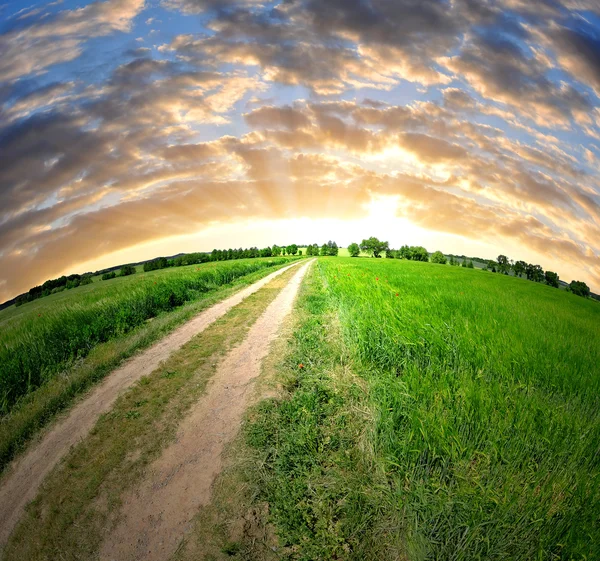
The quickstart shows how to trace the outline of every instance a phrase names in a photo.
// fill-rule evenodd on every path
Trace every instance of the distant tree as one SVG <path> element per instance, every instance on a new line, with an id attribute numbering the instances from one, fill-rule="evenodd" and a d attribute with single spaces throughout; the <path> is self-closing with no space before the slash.
<path id="1" fill-rule="evenodd" d="M 447 264 L 447 260 L 444 254 L 440 251 L 437 251 L 432 254 L 431 258 L 431 262 L 433 263 L 445 265 Z"/>
<path id="2" fill-rule="evenodd" d="M 397 250 L 391 249 L 387 249 L 385 253 L 386 253 L 385 257 L 388 259 L 395 259 L 397 255 Z"/>
<path id="3" fill-rule="evenodd" d="M 572 281 L 569 285 L 568 290 L 574 294 L 587 298 L 590 297 L 591 292 L 589 288 L 585 282 L 579 281 Z"/>
<path id="4" fill-rule="evenodd" d="M 472 258 L 469 262 L 467 267 L 473 269 L 474 269 L 474 264 Z"/>
<path id="5" fill-rule="evenodd" d="M 487 269 L 496 274 L 498 265 L 495 261 L 492 260 L 488 260 L 487 263 Z"/>
<path id="6" fill-rule="evenodd" d="M 400 249 L 397 254 L 397 258 L 404 259 L 408 259 L 408 260 L 412 259 L 412 255 L 411 248 L 407 245 L 403 245 Z"/>
<path id="7" fill-rule="evenodd" d="M 526 273 L 527 279 L 536 282 L 544 282 L 545 278 L 544 272 L 541 266 L 539 265 L 528 264 L 526 268 Z"/>
<path id="8" fill-rule="evenodd" d="M 465 268 L 467 267 L 467 263 L 466 258 L 463 258 L 461 265 L 464 269 Z"/>
<path id="9" fill-rule="evenodd" d="M 119 275 L 120 276 L 122 277 L 131 275 L 136 273 L 136 270 L 134 266 L 130 265 L 124 265 L 121 269 Z"/>
<path id="10" fill-rule="evenodd" d="M 272 256 L 276 257 L 281 255 L 281 251 L 282 251 L 280 247 L 276 245 L 273 245 L 272 248 Z"/>
<path id="11" fill-rule="evenodd" d="M 336 242 L 328 241 L 327 245 L 328 249 L 328 255 L 331 256 L 338 256 L 339 252 L 339 249 Z"/>
<path id="12" fill-rule="evenodd" d="M 527 264 L 525 261 L 519 260 L 521 261 L 516 261 L 512 266 L 513 271 L 515 275 L 515 276 L 520 277 L 524 274 L 526 273 L 527 268 Z"/>
<path id="13" fill-rule="evenodd" d="M 559 276 L 556 272 L 546 271 L 545 274 L 545 281 L 547 285 L 557 288 L 559 288 Z"/>
<path id="14" fill-rule="evenodd" d="M 89 275 L 83 275 L 80 281 L 80 286 L 88 285 L 93 283 L 92 277 Z"/>
<path id="15" fill-rule="evenodd" d="M 411 248 L 412 260 L 416 261 L 429 262 L 429 254 L 425 248 L 421 246 L 415 246 Z"/>
<path id="16" fill-rule="evenodd" d="M 298 255 L 301 256 L 303 255 L 303 251 L 299 249 L 298 251 Z"/>
<path id="17" fill-rule="evenodd" d="M 366 252 L 376 258 L 380 257 L 382 252 L 389 250 L 389 244 L 390 243 L 378 240 L 376 237 L 372 237 L 363 240 L 360 246 L 361 250 Z"/>
<path id="18" fill-rule="evenodd" d="M 347 248 L 349 253 L 351 257 L 358 257 L 360 254 L 360 246 L 356 243 L 351 243 Z"/>
<path id="19" fill-rule="evenodd" d="M 497 259 L 498 267 L 498 271 L 502 273 L 507 275 L 510 269 L 510 265 L 509 260 L 507 256 L 500 254 Z"/>
<path id="20" fill-rule="evenodd" d="M 328 244 L 323 244 L 320 249 L 320 254 L 321 256 L 325 256 L 329 255 L 329 249 L 327 245 Z"/>
<path id="21" fill-rule="evenodd" d="M 454 266 L 455 264 L 455 260 L 453 255 L 451 255 L 450 258 L 449 262 L 450 266 Z"/>
<path id="22" fill-rule="evenodd" d="M 67 281 L 66 286 L 67 289 L 70 289 L 78 287 L 80 284 L 80 280 L 79 278 L 75 278 Z"/>
<path id="23" fill-rule="evenodd" d="M 298 251 L 298 247 L 296 244 L 292 244 L 288 246 L 287 246 L 286 250 L 288 255 L 296 255 Z"/>
<path id="24" fill-rule="evenodd" d="M 104 273 L 101 278 L 103 281 L 112 279 L 116 277 L 116 273 L 113 271 L 105 273 Z"/>

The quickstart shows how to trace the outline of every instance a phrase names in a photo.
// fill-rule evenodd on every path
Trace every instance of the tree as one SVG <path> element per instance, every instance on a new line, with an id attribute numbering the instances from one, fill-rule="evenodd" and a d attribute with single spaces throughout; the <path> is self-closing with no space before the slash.
<path id="1" fill-rule="evenodd" d="M 119 275 L 120 276 L 122 277 L 131 275 L 136 273 L 136 270 L 134 266 L 130 265 L 124 265 L 121 269 Z"/>
<path id="2" fill-rule="evenodd" d="M 391 249 L 387 249 L 386 252 L 386 258 L 388 259 L 392 259 L 396 258 L 397 254 L 397 250 Z"/>
<path id="3" fill-rule="evenodd" d="M 492 260 L 488 260 L 487 263 L 487 269 L 496 274 L 498 265 L 495 261 Z"/>
<path id="4" fill-rule="evenodd" d="M 427 262 L 429 261 L 429 254 L 425 248 L 421 246 L 415 246 L 411 248 L 412 260 L 416 261 Z"/>
<path id="5" fill-rule="evenodd" d="M 499 272 L 500 272 L 507 275 L 509 270 L 510 270 L 510 265 L 508 257 L 504 255 L 499 255 L 497 259 Z"/>
<path id="6" fill-rule="evenodd" d="M 337 246 L 336 242 L 329 241 L 327 244 L 328 248 L 328 255 L 333 256 L 338 256 L 339 250 L 338 246 Z"/>
<path id="7" fill-rule="evenodd" d="M 472 258 L 469 262 L 467 267 L 473 269 L 474 269 L 474 264 Z"/>
<path id="8" fill-rule="evenodd" d="M 329 249 L 326 243 L 321 246 L 320 253 L 321 256 L 325 256 L 329 255 Z"/>
<path id="9" fill-rule="evenodd" d="M 461 265 L 464 269 L 465 268 L 467 267 L 467 263 L 466 258 L 463 258 L 463 260 Z"/>
<path id="10" fill-rule="evenodd" d="M 591 293 L 589 288 L 585 282 L 579 281 L 572 281 L 569 285 L 569 291 L 576 295 L 581 296 L 586 298 L 590 296 Z"/>
<path id="11" fill-rule="evenodd" d="M 272 248 L 272 256 L 276 257 L 281 255 L 281 249 L 279 246 L 275 245 L 273 245 Z"/>
<path id="12" fill-rule="evenodd" d="M 549 271 L 545 271 L 545 281 L 547 285 L 557 288 L 559 288 L 559 277 L 557 273 Z"/>
<path id="13" fill-rule="evenodd" d="M 351 243 L 347 248 L 349 253 L 351 257 L 358 257 L 360 254 L 360 248 L 358 244 L 356 243 Z"/>
<path id="14" fill-rule="evenodd" d="M 512 268 L 516 276 L 519 277 L 526 273 L 527 265 L 528 264 L 524 261 L 520 260 L 521 261 L 517 261 L 513 264 Z"/>
<path id="15" fill-rule="evenodd" d="M 451 255 L 450 258 L 449 262 L 450 266 L 454 266 L 455 264 L 455 260 L 453 255 Z"/>
<path id="16" fill-rule="evenodd" d="M 298 247 L 296 244 L 292 244 L 292 245 L 287 246 L 286 250 L 288 255 L 296 255 L 298 251 Z"/>
<path id="17" fill-rule="evenodd" d="M 371 237 L 363 240 L 360 246 L 361 250 L 366 252 L 376 258 L 380 257 L 382 252 L 389 250 L 389 242 L 384 242 L 379 240 L 375 237 Z"/>
<path id="18" fill-rule="evenodd" d="M 527 264 L 526 271 L 527 279 L 536 282 L 543 282 L 545 279 L 544 271 L 540 265 Z"/>
<path id="19" fill-rule="evenodd" d="M 412 259 L 412 257 L 411 248 L 407 245 L 403 245 L 400 249 L 397 256 L 401 259 L 408 259 L 408 260 Z"/>
<path id="20" fill-rule="evenodd" d="M 108 272 L 103 274 L 101 278 L 103 281 L 112 279 L 116 277 L 116 273 L 113 271 L 112 272 Z"/>
<path id="21" fill-rule="evenodd" d="M 431 262 L 433 263 L 445 265 L 447 264 L 447 260 L 444 254 L 440 251 L 437 251 L 432 254 L 431 258 Z"/>

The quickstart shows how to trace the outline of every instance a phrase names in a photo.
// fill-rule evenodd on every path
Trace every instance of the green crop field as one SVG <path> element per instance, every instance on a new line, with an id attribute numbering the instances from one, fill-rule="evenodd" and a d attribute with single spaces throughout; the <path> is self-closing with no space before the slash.
<path id="1" fill-rule="evenodd" d="M 194 310 L 182 311 L 172 320 L 161 316 L 192 302 L 199 302 L 199 309 L 213 302 L 211 297 L 232 283 L 246 281 L 251 282 L 273 270 L 290 262 L 290 258 L 260 258 L 171 268 L 102 281 L 54 294 L 17 307 L 10 307 L 0 312 L 0 454 L 0 471 L 18 447 L 54 414 L 68 405 L 72 398 L 114 368 L 120 360 L 149 344 L 189 317 Z M 93 360 L 86 363 L 85 358 L 102 345 L 110 345 L 96 353 Z"/>
<path id="2" fill-rule="evenodd" d="M 528 281 L 475 270 L 398 260 L 326 258 L 320 259 L 305 283 L 298 306 L 300 319 L 281 369 L 280 383 L 288 390 L 282 399 L 266 400 L 254 410 L 246 431 L 248 445 L 255 450 L 257 469 L 250 481 L 259 500 L 267 503 L 287 559 L 591 560 L 600 557 L 600 307 L 596 302 Z"/>

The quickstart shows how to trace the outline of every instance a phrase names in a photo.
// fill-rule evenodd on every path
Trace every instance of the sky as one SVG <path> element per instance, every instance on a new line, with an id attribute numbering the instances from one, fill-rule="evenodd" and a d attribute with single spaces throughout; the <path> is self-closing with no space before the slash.
<path id="1" fill-rule="evenodd" d="M 50 278 L 159 256 L 218 248 L 337 242 L 341 247 L 375 235 L 393 246 L 422 245 L 430 250 L 495 259 L 500 253 L 558 272 L 563 281 L 581 280 L 600 293 L 600 0 L 156 0 L 54 1 L 0 0 L 0 303 Z"/>

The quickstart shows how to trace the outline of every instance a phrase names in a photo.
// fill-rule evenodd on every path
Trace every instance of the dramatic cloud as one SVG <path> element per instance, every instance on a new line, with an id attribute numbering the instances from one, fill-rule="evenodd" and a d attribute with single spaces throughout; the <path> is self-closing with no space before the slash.
<path id="1" fill-rule="evenodd" d="M 600 14 L 596 0 L 370 0 L 283 0 L 269 3 L 258 0 L 165 0 L 159 4 L 137 0 L 108 0 L 66 9 L 56 4 L 36 4 L 26 11 L 3 12 L 4 23 L 0 30 L 0 271 L 0 300 L 7 299 L 50 277 L 116 253 L 221 226 L 232 231 L 241 223 L 278 223 L 272 240 L 239 240 L 240 245 L 284 242 L 287 225 L 298 219 L 362 221 L 372 202 L 386 196 L 397 205 L 397 216 L 432 233 L 441 249 L 451 253 L 457 235 L 476 252 L 483 243 L 490 258 L 514 248 L 511 257 L 537 260 L 567 279 L 578 277 L 600 290 L 600 36 L 591 13 Z M 396 244 L 409 243 L 392 227 L 382 234 Z M 308 230 L 303 240 L 320 242 Z"/>

